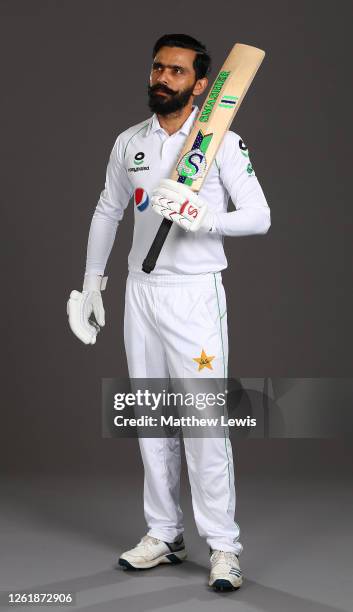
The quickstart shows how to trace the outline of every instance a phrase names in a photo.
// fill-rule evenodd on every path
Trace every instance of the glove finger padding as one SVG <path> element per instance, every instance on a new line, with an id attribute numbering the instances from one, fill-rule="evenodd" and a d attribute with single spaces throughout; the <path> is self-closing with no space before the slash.
<path id="1" fill-rule="evenodd" d="M 193 192 L 189 188 L 170 179 L 166 179 L 161 181 L 157 189 L 153 191 L 151 200 L 152 206 L 157 213 L 172 221 L 180 226 L 187 231 L 197 231 L 200 227 L 207 213 L 207 207 L 203 201 Z"/>
<path id="2" fill-rule="evenodd" d="M 93 310 L 93 305 L 90 298 L 90 294 L 86 292 L 82 293 L 75 290 L 71 292 L 70 297 L 67 303 L 67 312 L 69 320 L 69 324 L 72 331 L 84 344 L 95 344 L 96 340 L 96 336 L 100 328 L 94 321 L 90 321 L 89 318 Z"/>
<path id="3" fill-rule="evenodd" d="M 167 189 L 162 188 L 152 192 L 152 206 L 154 201 L 155 201 L 161 205 L 165 205 L 168 208 L 179 212 L 181 207 L 185 201 L 185 198 L 181 194 L 177 194 Z"/>
<path id="4" fill-rule="evenodd" d="M 175 181 L 171 179 L 162 179 L 158 185 L 157 189 L 154 191 L 167 190 L 175 196 L 178 195 L 183 201 L 187 199 L 188 200 L 196 205 L 200 200 L 198 195 L 187 186 L 182 183 Z"/>
<path id="5" fill-rule="evenodd" d="M 95 293 L 92 300 L 93 308 L 93 312 L 97 322 L 99 326 L 104 326 L 105 324 L 105 312 L 104 310 L 102 298 L 100 293 Z"/>
<path id="6" fill-rule="evenodd" d="M 189 231 L 191 226 L 191 221 L 175 211 L 168 208 L 164 205 L 161 205 L 155 202 L 153 203 L 153 207 L 156 212 L 164 217 L 169 220 L 172 221 L 181 227 L 186 231 Z"/>
<path id="7" fill-rule="evenodd" d="M 198 208 L 188 202 L 181 206 L 177 205 L 173 202 L 167 201 L 165 197 L 152 197 L 151 203 L 154 210 L 159 214 L 179 225 L 187 231 L 197 231 L 202 223 L 203 220 L 207 214 L 207 208 Z"/>
<path id="8" fill-rule="evenodd" d="M 186 201 L 192 204 L 198 208 L 202 208 L 205 204 L 203 200 L 195 193 L 188 188 L 186 188 L 182 185 L 180 186 L 184 188 L 182 191 L 177 190 L 173 190 L 167 187 L 160 187 L 152 191 L 152 197 L 164 197 L 168 201 L 172 202 L 177 205 L 183 205 Z M 179 184 L 174 181 L 174 182 L 179 188 Z"/>

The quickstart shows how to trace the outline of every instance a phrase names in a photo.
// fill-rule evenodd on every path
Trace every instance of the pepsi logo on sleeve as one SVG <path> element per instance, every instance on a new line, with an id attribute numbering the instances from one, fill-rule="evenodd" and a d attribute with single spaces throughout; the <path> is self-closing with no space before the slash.
<path id="1" fill-rule="evenodd" d="M 134 201 L 137 209 L 141 212 L 142 212 L 148 207 L 149 203 L 149 197 L 147 192 L 142 188 L 139 187 L 135 189 L 134 196 Z"/>

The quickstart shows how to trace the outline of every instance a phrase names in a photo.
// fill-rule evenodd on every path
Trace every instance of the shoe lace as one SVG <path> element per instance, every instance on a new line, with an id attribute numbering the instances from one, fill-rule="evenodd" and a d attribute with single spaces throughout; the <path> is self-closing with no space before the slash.
<path id="1" fill-rule="evenodd" d="M 237 560 L 235 553 L 227 551 L 216 550 L 212 553 L 211 560 L 216 563 L 221 562 L 225 563 L 227 565 L 232 566 Z"/>
<path id="2" fill-rule="evenodd" d="M 147 545 L 148 547 L 151 546 L 159 544 L 160 540 L 151 536 L 150 536 L 147 534 L 142 538 L 140 543 L 143 544 Z"/>

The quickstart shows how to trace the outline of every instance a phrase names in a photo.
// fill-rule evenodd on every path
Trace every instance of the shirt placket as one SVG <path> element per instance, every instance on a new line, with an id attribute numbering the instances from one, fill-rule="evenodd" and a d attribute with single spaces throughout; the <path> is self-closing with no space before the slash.
<path id="1" fill-rule="evenodd" d="M 169 175 L 173 169 L 174 165 L 177 161 L 178 155 L 181 149 L 180 139 L 174 136 L 167 136 L 163 131 L 160 135 L 162 142 L 160 150 L 161 168 L 164 174 Z"/>

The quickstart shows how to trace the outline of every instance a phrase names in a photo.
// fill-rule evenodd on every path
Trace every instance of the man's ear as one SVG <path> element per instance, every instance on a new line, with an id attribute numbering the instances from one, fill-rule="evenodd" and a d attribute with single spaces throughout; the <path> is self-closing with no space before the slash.
<path id="1" fill-rule="evenodd" d="M 208 80 L 207 77 L 203 77 L 205 78 L 198 79 L 195 84 L 193 91 L 193 95 L 197 96 L 202 94 L 205 90 L 206 89 L 208 84 Z"/>

